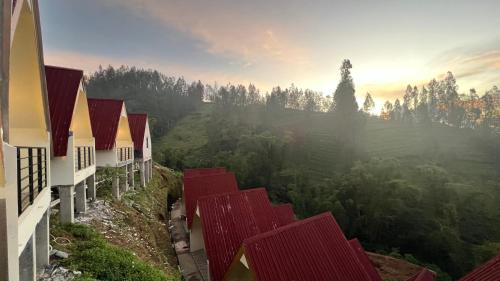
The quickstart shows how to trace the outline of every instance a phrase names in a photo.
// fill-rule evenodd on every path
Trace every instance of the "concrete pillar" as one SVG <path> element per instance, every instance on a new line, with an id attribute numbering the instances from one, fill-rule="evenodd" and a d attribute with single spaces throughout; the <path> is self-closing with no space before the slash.
<path id="1" fill-rule="evenodd" d="M 128 165 L 128 182 L 131 189 L 133 190 L 134 188 L 135 183 L 134 182 L 134 162 L 133 162 L 129 164 Z"/>
<path id="2" fill-rule="evenodd" d="M 127 192 L 128 190 L 128 170 L 127 165 L 124 166 L 120 168 L 124 171 L 124 175 L 121 175 L 120 184 L 120 192 L 123 194 Z"/>
<path id="3" fill-rule="evenodd" d="M 75 200 L 75 208 L 77 213 L 85 213 L 87 210 L 87 205 L 86 186 L 85 181 L 82 181 L 75 186 L 76 195 Z"/>
<path id="4" fill-rule="evenodd" d="M 49 214 L 50 210 L 47 210 L 36 227 L 35 234 L 36 242 L 35 246 L 36 252 L 36 265 L 37 275 L 41 274 L 44 270 L 47 265 L 49 265 Z"/>
<path id="5" fill-rule="evenodd" d="M 17 227 L 18 223 L 17 209 L 17 203 L 16 200 L 10 200 L 12 201 L 7 203 L 8 199 L 0 199 L 0 280 L 18 281 L 19 269 L 18 244 L 18 231 Z M 14 201 L 16 204 L 13 206 Z"/>
<path id="6" fill-rule="evenodd" d="M 146 183 L 145 166 L 145 162 L 141 160 L 139 162 L 140 183 L 140 186 L 144 188 Z"/>
<path id="7" fill-rule="evenodd" d="M 87 196 L 90 200 L 95 201 L 96 199 L 96 189 L 95 178 L 95 174 L 93 174 L 86 179 L 87 189 Z"/>
<path id="8" fill-rule="evenodd" d="M 33 245 L 35 244 L 33 234 L 28 241 L 23 251 L 19 257 L 19 281 L 31 281 L 36 280 L 35 277 L 36 272 L 35 269 L 36 250 Z"/>
<path id="9" fill-rule="evenodd" d="M 120 180 L 119 175 L 114 175 L 112 181 L 112 195 L 114 199 L 120 200 L 121 199 L 120 186 L 119 187 Z"/>
<path id="10" fill-rule="evenodd" d="M 75 187 L 73 185 L 69 186 L 59 186 L 60 210 L 60 222 L 63 223 L 74 223 L 74 191 Z"/>
<path id="11" fill-rule="evenodd" d="M 152 160 L 148 160 L 148 174 L 149 178 L 148 179 L 148 183 L 152 178 Z"/>

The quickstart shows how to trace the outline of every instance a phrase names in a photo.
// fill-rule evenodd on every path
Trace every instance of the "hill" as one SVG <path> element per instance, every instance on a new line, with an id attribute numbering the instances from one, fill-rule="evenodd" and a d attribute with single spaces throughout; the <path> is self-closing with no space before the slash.
<path id="1" fill-rule="evenodd" d="M 236 173 L 240 186 L 249 187 L 266 186 L 273 201 L 292 203 L 299 217 L 306 217 L 325 211 L 331 211 L 348 236 L 360 238 L 368 250 L 386 254 L 400 255 L 423 265 L 436 264 L 454 277 L 459 276 L 499 251 L 500 233 L 500 212 L 496 206 L 500 203 L 500 167 L 498 162 L 496 136 L 485 136 L 476 131 L 434 124 L 430 127 L 410 125 L 368 117 L 354 144 L 346 145 L 340 143 L 330 113 L 294 111 L 268 112 L 265 107 L 255 106 L 229 111 L 212 104 L 204 104 L 200 109 L 184 118 L 165 136 L 155 140 L 155 159 L 171 168 L 177 168 L 223 165 Z"/>

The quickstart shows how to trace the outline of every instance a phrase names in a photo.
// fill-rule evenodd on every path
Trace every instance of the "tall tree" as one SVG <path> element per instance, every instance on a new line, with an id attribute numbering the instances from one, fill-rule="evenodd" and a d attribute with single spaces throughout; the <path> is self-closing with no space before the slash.
<path id="1" fill-rule="evenodd" d="M 393 110 L 393 117 L 392 115 L 393 120 L 397 121 L 401 121 L 402 119 L 402 107 L 399 99 L 396 99 L 394 103 Z"/>
<path id="2" fill-rule="evenodd" d="M 343 138 L 348 141 L 354 139 L 357 123 L 357 119 L 358 105 L 355 98 L 355 93 L 354 84 L 352 79 L 350 70 L 352 66 L 351 62 L 345 58 L 340 69 L 341 79 L 334 94 L 334 108 L 333 112 L 341 138 Z"/>
<path id="3" fill-rule="evenodd" d="M 366 113 L 370 113 L 370 112 L 375 106 L 375 102 L 374 102 L 370 93 L 367 93 L 365 97 L 365 100 L 363 104 L 363 111 Z"/>

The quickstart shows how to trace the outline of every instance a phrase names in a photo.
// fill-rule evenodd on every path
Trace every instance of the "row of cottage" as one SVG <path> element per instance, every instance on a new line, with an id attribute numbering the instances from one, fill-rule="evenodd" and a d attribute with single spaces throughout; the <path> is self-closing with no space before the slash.
<path id="1" fill-rule="evenodd" d="M 140 170 L 140 185 L 144 186 L 152 176 L 151 144 L 147 114 L 127 114 L 124 101 L 107 99 L 88 99 L 83 84 L 83 71 L 44 65 L 38 4 L 36 0 L 0 1 L 0 102 L 1 120 L 0 124 L 2 144 L 0 148 L 0 281 L 34 280 L 49 262 L 49 215 L 51 203 L 58 202 L 61 223 L 73 223 L 75 213 L 86 212 L 87 199 L 96 199 L 96 169 L 102 167 L 112 167 L 121 171 L 113 174 L 113 194 L 117 199 L 134 184 L 134 171 Z"/>
<path id="2" fill-rule="evenodd" d="M 272 205 L 264 188 L 239 189 L 234 174 L 229 172 L 224 168 L 185 169 L 184 176 L 182 206 L 185 217 L 185 226 L 189 232 L 189 250 L 194 257 L 202 257 L 207 263 L 198 268 L 209 268 L 204 279 L 214 281 L 241 281 L 250 280 L 273 281 L 310 281 L 379 281 L 383 280 L 357 239 L 347 240 L 331 213 L 325 213 L 301 220 L 297 220 L 291 204 Z M 460 281 L 500 281 L 500 254 L 487 263 L 460 279 Z M 408 277 L 408 281 L 434 281 L 436 277 L 433 271 L 423 268 L 420 272 Z"/>

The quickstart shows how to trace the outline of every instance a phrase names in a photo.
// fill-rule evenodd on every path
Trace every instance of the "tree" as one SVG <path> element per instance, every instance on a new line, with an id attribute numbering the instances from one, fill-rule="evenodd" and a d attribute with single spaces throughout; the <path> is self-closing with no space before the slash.
<path id="1" fill-rule="evenodd" d="M 369 114 L 371 110 L 375 107 L 375 104 L 369 92 L 368 94 L 367 92 L 364 103 L 363 104 L 363 111 L 368 114 Z"/>
<path id="2" fill-rule="evenodd" d="M 393 107 L 392 103 L 390 101 L 386 101 L 384 104 L 381 115 L 383 119 L 390 120 L 394 120 L 394 116 Z"/>
<path id="3" fill-rule="evenodd" d="M 358 124 L 357 119 L 358 105 L 355 98 L 355 91 L 353 81 L 349 70 L 352 68 L 351 62 L 345 58 L 340 69 L 341 75 L 341 79 L 334 94 L 334 108 L 333 112 L 339 133 L 339 137 L 347 141 L 353 141 L 355 132 Z"/>
<path id="4" fill-rule="evenodd" d="M 397 121 L 401 121 L 402 119 L 402 107 L 399 99 L 396 99 L 394 103 L 393 112 L 393 117 L 392 115 L 393 120 Z"/>
<path id="5" fill-rule="evenodd" d="M 413 122 L 413 115 L 411 109 L 412 105 L 413 93 L 413 89 L 411 85 L 408 85 L 405 94 L 403 98 L 402 113 L 402 119 L 405 123 L 412 124 Z"/>
<path id="6" fill-rule="evenodd" d="M 434 79 L 433 79 L 428 83 L 427 87 L 428 95 L 428 102 L 429 114 L 432 121 L 437 121 L 437 114 L 438 114 L 437 110 L 438 102 L 438 98 L 437 94 L 439 89 L 439 83 Z"/>

